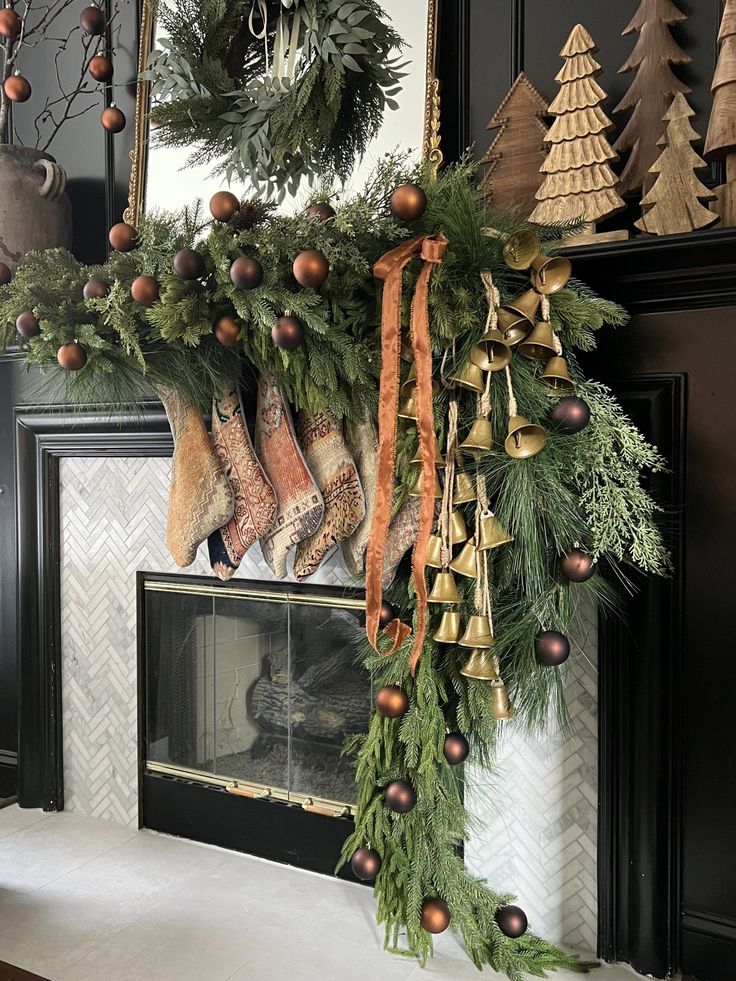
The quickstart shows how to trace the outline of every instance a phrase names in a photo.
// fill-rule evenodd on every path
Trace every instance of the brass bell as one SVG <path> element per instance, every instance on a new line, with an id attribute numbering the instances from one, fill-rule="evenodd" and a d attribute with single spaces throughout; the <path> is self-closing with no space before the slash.
<path id="1" fill-rule="evenodd" d="M 462 628 L 461 624 L 460 613 L 453 611 L 445 611 L 442 616 L 439 626 L 433 636 L 433 640 L 438 643 L 451 644 L 456 644 Z"/>
<path id="2" fill-rule="evenodd" d="M 402 360 L 411 363 L 414 361 L 414 352 L 410 340 L 402 336 L 400 348 L 400 356 Z"/>
<path id="3" fill-rule="evenodd" d="M 478 550 L 480 551 L 489 550 L 513 541 L 513 538 L 492 512 L 485 512 L 481 517 L 479 523 L 480 524 Z"/>
<path id="4" fill-rule="evenodd" d="M 464 647 L 491 649 L 494 644 L 494 640 L 491 629 L 489 617 L 486 615 L 472 615 L 468 621 L 465 632 L 457 643 Z"/>
<path id="5" fill-rule="evenodd" d="M 525 230 L 509 235 L 503 247 L 503 257 L 506 265 L 515 270 L 527 269 L 540 254 L 540 240 L 536 233 L 530 230 Z"/>
<path id="6" fill-rule="evenodd" d="M 480 342 L 471 348 L 471 361 L 484 371 L 500 371 L 510 363 L 512 355 L 509 345 L 501 332 L 497 329 L 490 329 L 483 337 Z"/>
<path id="7" fill-rule="evenodd" d="M 496 679 L 497 675 L 493 660 L 486 649 L 474 649 L 471 653 L 468 660 L 464 666 L 460 668 L 460 674 L 471 679 L 486 681 L 492 681 Z"/>
<path id="8" fill-rule="evenodd" d="M 410 492 L 410 496 L 417 497 L 423 497 L 423 474 L 421 471 L 416 483 Z M 439 480 L 439 478 L 435 469 L 435 479 L 433 497 L 440 500 L 443 496 L 443 490 Z"/>
<path id="9" fill-rule="evenodd" d="M 450 569 L 455 573 L 470 578 L 477 578 L 477 552 L 475 544 L 475 539 L 471 538 L 466 543 L 463 548 L 457 556 L 450 564 Z"/>
<path id="10" fill-rule="evenodd" d="M 493 435 L 491 422 L 486 418 L 477 418 L 473 423 L 468 434 L 459 447 L 463 452 L 471 455 L 488 453 L 492 452 L 493 446 Z"/>
<path id="11" fill-rule="evenodd" d="M 431 534 L 425 560 L 425 565 L 434 568 L 443 568 L 442 553 L 442 542 L 440 536 Z"/>
<path id="12" fill-rule="evenodd" d="M 498 676 L 491 681 L 491 708 L 494 716 L 497 721 L 510 720 L 514 715 L 514 711 L 510 703 L 508 692 L 504 683 Z"/>
<path id="13" fill-rule="evenodd" d="M 469 503 L 476 500 L 476 491 L 471 477 L 462 470 L 456 474 L 453 498 L 453 502 L 457 504 Z"/>
<path id="14" fill-rule="evenodd" d="M 467 540 L 468 536 L 465 521 L 463 515 L 459 510 L 455 509 L 452 513 L 450 521 L 450 542 L 453 546 L 461 543 Z"/>
<path id="15" fill-rule="evenodd" d="M 541 302 L 541 296 L 535 289 L 528 289 L 514 298 L 502 307 L 499 312 L 499 321 L 501 321 L 501 313 L 506 311 L 524 318 L 528 322 L 529 326 L 526 332 L 534 325 Z M 502 327 L 502 332 L 505 336 L 504 328 Z"/>
<path id="16" fill-rule="evenodd" d="M 532 332 L 518 347 L 518 353 L 527 358 L 545 362 L 557 354 L 552 326 L 549 322 L 543 321 L 536 324 Z"/>
<path id="17" fill-rule="evenodd" d="M 531 266 L 532 271 L 531 276 L 534 289 L 539 293 L 549 295 L 554 293 L 563 288 L 571 277 L 572 267 L 569 259 L 559 256 L 551 257 L 540 255 L 532 261 Z"/>
<path id="18" fill-rule="evenodd" d="M 457 604 L 462 603 L 463 599 L 457 588 L 453 573 L 448 571 L 442 571 L 437 574 L 431 591 L 427 599 L 428 603 L 451 604 Z"/>
<path id="19" fill-rule="evenodd" d="M 522 416 L 514 416 L 509 419 L 508 428 L 508 434 L 504 444 L 505 451 L 513 458 L 520 459 L 531 457 L 540 452 L 545 446 L 547 439 L 547 434 L 543 428 L 530 422 Z"/>
<path id="20" fill-rule="evenodd" d="M 401 392 L 402 396 L 407 397 L 413 394 L 417 384 L 416 375 L 416 365 L 413 360 L 407 378 L 401 387 Z M 438 382 L 434 379 L 432 379 L 432 390 L 434 394 L 438 394 L 439 386 Z"/>
<path id="21" fill-rule="evenodd" d="M 558 356 L 553 356 L 547 363 L 543 372 L 540 376 L 540 380 L 552 389 L 561 392 L 568 392 L 574 390 L 574 385 L 568 371 L 567 363 L 564 357 Z"/>
<path id="22" fill-rule="evenodd" d="M 532 325 L 526 317 L 514 311 L 502 309 L 498 312 L 498 326 L 504 340 L 507 345 L 512 346 L 517 344 L 526 337 L 532 328 Z"/>
<path id="23" fill-rule="evenodd" d="M 461 370 L 457 371 L 450 376 L 450 380 L 460 387 L 481 394 L 484 390 L 484 381 L 482 371 L 472 361 L 468 361 Z"/>
<path id="24" fill-rule="evenodd" d="M 436 434 L 434 434 L 434 465 L 437 469 L 441 469 L 445 467 L 445 461 L 440 450 Z M 421 445 L 419 445 L 416 454 L 409 463 L 413 466 L 422 466 L 423 462 L 421 455 Z"/>
<path id="25" fill-rule="evenodd" d="M 398 417 L 411 420 L 417 420 L 417 408 L 413 391 L 401 404 L 398 410 Z"/>

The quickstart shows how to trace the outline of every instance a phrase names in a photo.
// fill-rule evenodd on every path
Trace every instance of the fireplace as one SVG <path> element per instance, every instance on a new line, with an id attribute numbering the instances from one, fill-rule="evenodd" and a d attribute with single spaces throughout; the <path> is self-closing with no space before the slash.
<path id="1" fill-rule="evenodd" d="M 223 805 L 223 796 L 233 798 L 243 814 L 233 825 L 244 832 L 236 847 L 268 857 L 279 857 L 325 871 L 321 862 L 310 852 L 314 816 L 320 817 L 326 837 L 344 839 L 349 830 L 357 793 L 351 760 L 341 753 L 346 735 L 366 731 L 372 704 L 371 679 L 356 661 L 357 644 L 363 623 L 364 598 L 359 591 L 325 586 L 235 581 L 225 584 L 206 578 L 139 573 L 137 579 L 139 708 L 140 824 L 232 847 L 231 834 L 223 841 L 214 832 L 206 810 Z M 202 829 L 180 827 L 181 814 L 170 822 L 167 811 L 182 808 L 192 817 L 201 812 Z M 272 833 L 247 835 L 247 815 L 271 822 Z M 279 839 L 287 813 L 292 841 Z M 333 841 L 332 865 L 338 849 Z"/>

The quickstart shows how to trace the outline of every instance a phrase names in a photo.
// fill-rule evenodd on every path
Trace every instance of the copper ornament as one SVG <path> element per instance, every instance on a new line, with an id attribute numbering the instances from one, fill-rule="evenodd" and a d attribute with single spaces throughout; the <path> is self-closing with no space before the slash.
<path id="1" fill-rule="evenodd" d="M 370 881 L 374 880 L 380 871 L 382 864 L 381 858 L 377 851 L 369 847 L 360 847 L 353 855 L 350 862 L 353 873 L 356 877 L 362 881 Z"/>
<path id="2" fill-rule="evenodd" d="M 87 354 L 85 350 L 76 340 L 65 344 L 60 347 L 57 353 L 57 359 L 62 368 L 68 371 L 77 371 L 84 367 L 87 361 Z"/>
<path id="3" fill-rule="evenodd" d="M 218 341 L 224 346 L 230 348 L 234 348 L 238 346 L 238 340 L 240 332 L 240 325 L 234 317 L 226 314 L 219 318 L 214 327 L 214 334 Z"/>
<path id="4" fill-rule="evenodd" d="M 470 747 L 466 738 L 461 733 L 455 732 L 447 734 L 444 741 L 443 750 L 443 754 L 448 763 L 452 766 L 456 766 L 462 764 L 467 758 L 470 751 Z"/>
<path id="5" fill-rule="evenodd" d="M 570 652 L 570 642 L 562 633 L 552 630 L 545 630 L 538 633 L 535 638 L 534 644 L 535 656 L 539 664 L 548 667 L 561 665 L 568 659 Z"/>
<path id="6" fill-rule="evenodd" d="M 295 278 L 301 286 L 306 287 L 317 288 L 323 285 L 329 274 L 330 267 L 327 259 L 321 251 L 312 249 L 300 253 L 294 261 L 292 269 Z"/>
<path id="7" fill-rule="evenodd" d="M 379 617 L 379 625 L 381 629 L 385 629 L 396 617 L 396 613 L 392 604 L 385 600 L 383 600 L 381 606 Z"/>
<path id="8" fill-rule="evenodd" d="M 101 299 L 108 295 L 109 289 L 108 284 L 101 280 L 97 279 L 91 279 L 84 285 L 83 292 L 84 299 Z"/>
<path id="9" fill-rule="evenodd" d="M 396 719 L 404 715 L 409 706 L 409 699 L 407 693 L 400 687 L 396 685 L 388 685 L 379 689 L 376 695 L 375 704 L 377 713 L 385 718 Z"/>
<path id="10" fill-rule="evenodd" d="M 397 813 L 404 814 L 410 812 L 416 804 L 416 794 L 413 787 L 408 781 L 399 779 L 392 782 L 387 786 L 385 793 L 385 800 L 390 809 Z"/>
<path id="11" fill-rule="evenodd" d="M 428 204 L 426 193 L 419 185 L 412 183 L 406 183 L 397 187 L 391 196 L 390 207 L 393 215 L 403 221 L 410 222 L 418 221 L 424 213 Z"/>
<path id="12" fill-rule="evenodd" d="M 4 262 L 0 262 L 0 286 L 6 285 L 10 283 L 12 279 L 12 273 L 10 267 L 5 264 Z"/>
<path id="13" fill-rule="evenodd" d="M 590 579 L 595 574 L 595 561 L 590 554 L 577 547 L 575 547 L 563 556 L 560 561 L 561 570 L 564 576 L 570 581 L 576 583 L 582 583 Z"/>
<path id="14" fill-rule="evenodd" d="M 423 929 L 432 934 L 439 934 L 445 931 L 449 925 L 451 920 L 451 914 L 448 906 L 446 902 L 440 898 L 433 898 L 431 899 L 425 899 L 422 905 L 420 916 L 420 922 Z"/>
<path id="15" fill-rule="evenodd" d="M 111 60 L 104 55 L 98 54 L 91 59 L 88 66 L 88 71 L 94 80 L 103 83 L 109 82 L 113 76 L 113 65 Z"/>
<path id="16" fill-rule="evenodd" d="M 264 272 L 262 265 L 257 259 L 249 256 L 240 256 L 233 261 L 230 267 L 229 273 L 231 281 L 238 289 L 247 290 L 251 290 L 257 288 L 263 282 Z"/>
<path id="17" fill-rule="evenodd" d="M 304 339 L 304 328 L 302 324 L 297 318 L 290 315 L 283 315 L 277 321 L 271 332 L 272 339 L 276 346 L 284 350 L 293 351 L 300 346 Z"/>
<path id="18" fill-rule="evenodd" d="M 336 212 L 332 206 L 327 202 L 316 202 L 309 206 L 307 210 L 307 215 L 321 222 L 325 222 L 335 217 Z"/>
<path id="19" fill-rule="evenodd" d="M 152 306 L 159 298 L 159 283 L 154 277 L 146 275 L 140 275 L 133 280 L 130 290 L 133 299 L 142 306 L 147 308 Z"/>
<path id="20" fill-rule="evenodd" d="M 39 335 L 41 331 L 38 320 L 31 310 L 20 313 L 16 319 L 16 330 L 21 336 L 27 339 Z"/>
<path id="21" fill-rule="evenodd" d="M 211 198 L 209 204 L 209 210 L 214 219 L 222 223 L 228 222 L 240 207 L 240 201 L 234 194 L 229 191 L 223 190 L 215 193 Z"/>
<path id="22" fill-rule="evenodd" d="M 174 270 L 179 277 L 186 281 L 194 281 L 204 276 L 206 269 L 205 261 L 202 255 L 194 249 L 190 248 L 183 248 L 174 256 L 173 265 Z"/>
<path id="23" fill-rule="evenodd" d="M 4 92 L 9 100 L 16 103 L 22 103 L 27 101 L 31 96 L 32 91 L 31 86 L 27 79 L 20 74 L 20 72 L 16 72 L 4 81 Z"/>
<path id="24" fill-rule="evenodd" d="M 21 34 L 23 23 L 19 15 L 9 7 L 0 9 L 0 36 L 14 42 Z"/>
<path id="25" fill-rule="evenodd" d="M 126 118 L 124 113 L 113 103 L 110 106 L 104 109 L 100 117 L 101 123 L 104 129 L 113 134 L 119 133 L 126 127 Z"/>
<path id="26" fill-rule="evenodd" d="M 498 909 L 495 918 L 501 932 L 507 937 L 511 939 L 518 939 L 525 933 L 528 927 L 528 923 L 526 915 L 520 907 L 513 905 L 508 905 Z"/>
<path id="27" fill-rule="evenodd" d="M 121 222 L 112 226 L 109 232 L 109 242 L 113 249 L 120 252 L 127 252 L 131 251 L 135 248 L 136 244 L 137 231 L 133 226 L 125 222 Z"/>

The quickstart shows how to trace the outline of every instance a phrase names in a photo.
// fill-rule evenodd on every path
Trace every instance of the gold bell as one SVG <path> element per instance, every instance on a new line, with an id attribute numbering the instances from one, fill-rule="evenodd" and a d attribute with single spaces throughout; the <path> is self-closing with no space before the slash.
<path id="1" fill-rule="evenodd" d="M 434 434 L 434 465 L 436 468 L 441 469 L 445 467 L 445 461 L 440 451 L 436 434 Z M 416 454 L 410 462 L 411 466 L 422 466 L 423 462 L 421 455 L 421 445 L 418 446 Z"/>
<path id="2" fill-rule="evenodd" d="M 483 337 L 480 342 L 471 348 L 471 361 L 483 371 L 496 371 L 501 370 L 509 364 L 512 354 L 509 345 L 501 332 L 497 329 L 490 329 Z"/>
<path id="3" fill-rule="evenodd" d="M 452 513 L 450 523 L 450 542 L 453 546 L 461 543 L 467 540 L 468 536 L 465 521 L 463 515 L 459 510 L 455 509 Z"/>
<path id="4" fill-rule="evenodd" d="M 493 450 L 493 436 L 491 422 L 486 418 L 477 418 L 473 423 L 468 434 L 459 447 L 463 452 L 471 455 L 489 453 Z"/>
<path id="5" fill-rule="evenodd" d="M 513 538 L 492 512 L 485 512 L 481 517 L 479 523 L 480 527 L 478 549 L 480 551 L 489 550 L 513 541 Z"/>
<path id="6" fill-rule="evenodd" d="M 465 632 L 457 643 L 464 647 L 489 649 L 493 647 L 494 643 L 494 639 L 491 631 L 490 621 L 488 615 L 472 615 L 468 621 Z"/>
<path id="7" fill-rule="evenodd" d="M 509 419 L 508 428 L 508 434 L 504 444 L 505 451 L 513 458 L 520 459 L 531 457 L 540 452 L 546 444 L 547 434 L 543 428 L 530 422 L 522 416 L 514 416 Z"/>
<path id="8" fill-rule="evenodd" d="M 439 626 L 433 636 L 433 640 L 438 643 L 451 644 L 456 644 L 461 632 L 461 626 L 460 613 L 453 611 L 445 611 L 442 616 Z"/>
<path id="9" fill-rule="evenodd" d="M 497 721 L 510 720 L 514 715 L 514 711 L 510 703 L 508 692 L 504 683 L 500 678 L 496 677 L 491 682 L 491 708 L 494 716 Z"/>
<path id="10" fill-rule="evenodd" d="M 422 497 L 424 492 L 423 489 L 423 473 L 420 472 L 418 479 L 416 483 L 410 492 L 410 496 L 417 497 Z M 443 496 L 443 490 L 436 472 L 435 470 L 435 478 L 433 495 L 435 499 L 441 499 Z"/>
<path id="11" fill-rule="evenodd" d="M 471 477 L 466 473 L 462 471 L 456 474 L 453 498 L 453 503 L 458 504 L 469 503 L 476 500 L 476 492 Z"/>
<path id="12" fill-rule="evenodd" d="M 536 233 L 530 230 L 525 230 L 509 235 L 503 247 L 503 257 L 506 264 L 511 268 L 517 270 L 527 269 L 540 254 L 540 240 Z"/>
<path id="13" fill-rule="evenodd" d="M 451 604 L 457 604 L 463 601 L 457 587 L 453 573 L 448 571 L 442 571 L 437 574 L 431 591 L 427 599 L 428 603 Z"/>
<path id="14" fill-rule="evenodd" d="M 499 327 L 507 343 L 516 344 L 526 336 L 534 325 L 541 302 L 541 295 L 532 288 L 516 296 L 498 311 Z"/>
<path id="15" fill-rule="evenodd" d="M 413 392 L 404 401 L 400 406 L 398 410 L 398 417 L 413 420 L 417 420 L 417 407 Z"/>
<path id="16" fill-rule="evenodd" d="M 484 381 L 481 369 L 470 360 L 461 369 L 450 376 L 450 380 L 460 387 L 481 394 L 484 390 Z"/>
<path id="17" fill-rule="evenodd" d="M 405 397 L 412 395 L 416 387 L 417 382 L 416 377 L 416 365 L 413 360 L 407 378 L 401 387 L 401 394 Z M 435 395 L 439 389 L 439 383 L 434 379 L 432 381 L 432 389 Z"/>
<path id="18" fill-rule="evenodd" d="M 431 535 L 429 541 L 427 552 L 425 560 L 425 565 L 434 568 L 443 568 L 442 555 L 442 542 L 440 536 L 436 535 Z"/>
<path id="19" fill-rule="evenodd" d="M 556 391 L 568 392 L 574 390 L 574 385 L 568 371 L 567 363 L 564 357 L 558 356 L 554 356 L 547 363 L 543 372 L 540 376 L 540 380 L 552 389 Z"/>
<path id="20" fill-rule="evenodd" d="M 486 681 L 492 681 L 496 679 L 497 675 L 493 661 L 486 649 L 474 649 L 465 665 L 460 668 L 460 674 L 471 679 Z"/>
<path id="21" fill-rule="evenodd" d="M 457 556 L 450 564 L 450 569 L 455 573 L 470 578 L 477 578 L 477 561 L 476 563 L 477 552 L 475 544 L 475 539 L 471 538 L 466 543 L 463 548 Z"/>
<path id="22" fill-rule="evenodd" d="M 554 257 L 539 255 L 531 263 L 531 276 L 534 289 L 539 293 L 549 295 L 554 293 L 563 288 L 571 277 L 572 267 L 570 261 L 566 258 L 558 256 Z"/>
<path id="23" fill-rule="evenodd" d="M 549 322 L 543 321 L 536 324 L 532 332 L 518 347 L 518 353 L 527 358 L 545 362 L 557 355 L 552 326 Z"/>

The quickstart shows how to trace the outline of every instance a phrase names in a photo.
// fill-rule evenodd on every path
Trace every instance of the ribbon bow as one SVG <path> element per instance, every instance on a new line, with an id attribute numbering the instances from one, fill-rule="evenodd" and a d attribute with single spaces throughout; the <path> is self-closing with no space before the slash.
<path id="1" fill-rule="evenodd" d="M 281 0 L 282 9 L 280 13 L 275 36 L 273 60 L 269 69 L 268 34 L 268 7 L 267 0 L 253 0 L 248 20 L 249 29 L 255 38 L 264 41 L 266 74 L 270 74 L 273 79 L 286 78 L 294 78 L 302 19 L 302 12 L 299 6 L 299 0 Z M 291 31 L 289 32 L 284 12 L 293 9 Z M 260 30 L 256 30 L 254 17 L 257 10 L 263 25 Z"/>

